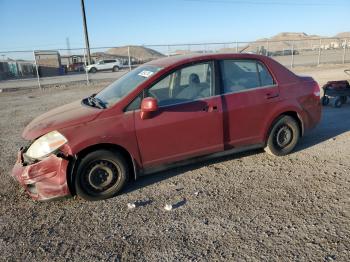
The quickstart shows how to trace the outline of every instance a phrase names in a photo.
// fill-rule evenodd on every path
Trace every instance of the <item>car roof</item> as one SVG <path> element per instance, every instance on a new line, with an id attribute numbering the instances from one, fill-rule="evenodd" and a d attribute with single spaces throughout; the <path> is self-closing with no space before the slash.
<path id="1" fill-rule="evenodd" d="M 164 68 L 166 67 L 179 65 L 194 62 L 206 60 L 217 59 L 256 59 L 263 60 L 263 61 L 267 59 L 266 56 L 258 55 L 254 54 L 240 53 L 209 53 L 211 54 L 205 53 L 207 54 L 199 53 L 193 53 L 195 54 L 178 55 L 166 57 L 151 61 L 146 64 L 151 65 L 162 67 Z"/>

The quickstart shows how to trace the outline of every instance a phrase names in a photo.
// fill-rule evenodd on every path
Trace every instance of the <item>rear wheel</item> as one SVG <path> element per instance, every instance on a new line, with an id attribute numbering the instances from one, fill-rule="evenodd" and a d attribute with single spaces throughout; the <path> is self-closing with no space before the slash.
<path id="1" fill-rule="evenodd" d="M 114 66 L 112 70 L 114 72 L 115 72 L 119 71 L 119 67 L 118 66 Z"/>
<path id="2" fill-rule="evenodd" d="M 340 108 L 342 105 L 342 101 L 341 97 L 336 97 L 333 102 L 333 106 L 336 108 Z"/>
<path id="3" fill-rule="evenodd" d="M 297 144 L 299 140 L 300 134 L 300 130 L 299 126 L 297 122 L 293 117 L 289 116 L 281 116 L 273 125 L 270 132 L 265 149 L 266 152 L 272 155 L 279 156 L 283 156 L 289 154 L 294 149 Z"/>
<path id="4" fill-rule="evenodd" d="M 92 73 L 96 73 L 97 71 L 98 70 L 94 67 L 90 69 L 91 74 Z"/>
<path id="5" fill-rule="evenodd" d="M 342 96 L 340 97 L 342 104 L 345 104 L 347 101 L 347 96 Z"/>
<path id="6" fill-rule="evenodd" d="M 125 160 L 122 155 L 116 152 L 105 150 L 97 150 L 85 156 L 78 165 L 77 173 L 75 177 L 75 188 L 78 196 L 86 200 L 95 201 L 109 198 L 115 196 L 124 186 L 128 178 L 128 168 Z"/>

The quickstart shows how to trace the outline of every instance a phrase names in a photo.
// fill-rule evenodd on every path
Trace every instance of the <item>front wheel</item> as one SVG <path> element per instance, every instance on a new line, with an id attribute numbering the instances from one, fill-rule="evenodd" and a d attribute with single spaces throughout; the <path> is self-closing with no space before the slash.
<path id="1" fill-rule="evenodd" d="M 115 196 L 123 187 L 128 179 L 128 170 L 126 162 L 122 155 L 116 152 L 105 150 L 97 150 L 85 156 L 78 165 L 77 172 L 75 179 L 75 188 L 78 196 L 86 200 L 95 201 L 109 198 Z"/>
<path id="2" fill-rule="evenodd" d="M 336 97 L 333 102 L 333 106 L 336 108 L 340 108 L 342 105 L 343 104 L 342 99 L 341 97 Z"/>
<path id="3" fill-rule="evenodd" d="M 322 100 L 322 105 L 325 106 L 327 106 L 329 104 L 330 100 L 328 96 L 323 96 L 321 102 Z"/>
<path id="4" fill-rule="evenodd" d="M 269 137 L 268 137 L 265 149 L 266 152 L 272 155 L 279 156 L 283 156 L 291 153 L 297 144 L 299 140 L 300 134 L 300 129 L 298 124 L 296 120 L 289 116 L 282 116 L 274 123 L 270 131 Z"/>

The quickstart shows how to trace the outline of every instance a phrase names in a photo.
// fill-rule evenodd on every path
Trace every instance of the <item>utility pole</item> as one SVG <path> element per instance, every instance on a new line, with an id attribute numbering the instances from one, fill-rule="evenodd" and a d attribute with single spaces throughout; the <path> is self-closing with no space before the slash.
<path id="1" fill-rule="evenodd" d="M 87 27 L 86 20 L 85 9 L 84 0 L 81 0 L 81 4 L 83 20 L 83 26 L 84 30 L 85 42 L 87 58 L 87 63 L 90 64 L 91 64 L 91 60 L 90 51 L 89 41 Z"/>
<path id="2" fill-rule="evenodd" d="M 66 45 L 68 56 L 71 56 L 71 49 L 70 44 L 69 37 L 66 37 Z"/>

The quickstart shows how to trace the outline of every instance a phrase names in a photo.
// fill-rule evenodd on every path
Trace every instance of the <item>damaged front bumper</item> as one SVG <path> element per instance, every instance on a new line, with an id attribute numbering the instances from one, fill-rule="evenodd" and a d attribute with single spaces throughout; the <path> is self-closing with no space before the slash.
<path id="1" fill-rule="evenodd" d="M 26 164 L 23 159 L 23 151 L 20 149 L 16 163 L 12 171 L 12 175 L 21 185 L 33 200 L 47 200 L 70 195 L 69 187 L 68 187 L 66 174 L 68 165 L 68 160 L 65 159 L 52 154 L 40 161 L 30 164 Z"/>

